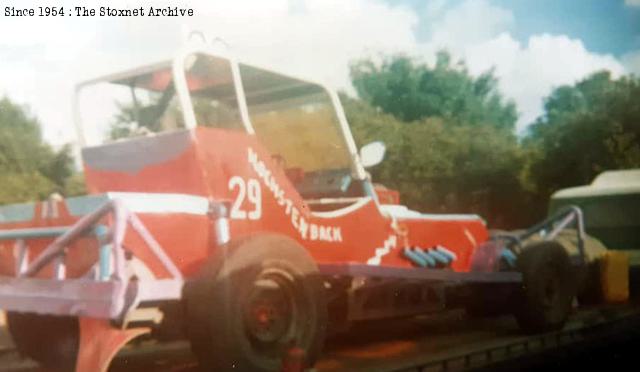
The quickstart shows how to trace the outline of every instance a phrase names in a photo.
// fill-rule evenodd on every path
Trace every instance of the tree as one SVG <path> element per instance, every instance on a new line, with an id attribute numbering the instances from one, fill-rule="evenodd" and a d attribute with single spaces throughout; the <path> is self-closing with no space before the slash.
<path id="1" fill-rule="evenodd" d="M 527 172 L 527 178 L 534 188 L 539 200 L 546 200 L 555 191 L 562 188 L 590 183 L 596 175 L 605 170 L 640 167 L 640 105 L 637 100 L 640 95 L 640 78 L 632 76 L 624 76 L 618 79 L 613 79 L 608 71 L 595 73 L 572 85 L 558 87 L 545 99 L 544 113 L 530 128 L 524 141 L 524 146 L 531 158 Z"/>
<path id="2" fill-rule="evenodd" d="M 520 174 L 525 162 L 514 134 L 508 130 L 491 126 L 450 125 L 445 119 L 436 117 L 410 122 L 404 122 L 361 100 L 349 98 L 343 95 L 342 99 L 346 113 L 357 143 L 362 145 L 375 140 L 382 140 L 387 146 L 387 157 L 381 165 L 371 170 L 374 181 L 382 183 L 401 192 L 402 203 L 419 210 L 434 213 L 477 213 L 484 217 L 492 227 L 509 227 L 520 226 L 529 222 L 522 212 L 528 200 L 520 181 Z"/>
<path id="3" fill-rule="evenodd" d="M 640 167 L 640 78 L 627 75 L 615 80 L 605 71 L 596 73 L 575 84 L 556 88 L 545 101 L 544 114 L 535 121 L 521 142 L 513 134 L 516 112 L 514 104 L 504 100 L 497 89 L 497 82 L 491 70 L 477 77 L 470 76 L 461 61 L 453 66 L 447 53 L 440 53 L 435 67 L 430 67 L 403 56 L 387 57 L 380 66 L 369 60 L 361 60 L 352 65 L 353 84 L 363 102 L 353 101 L 346 106 L 351 123 L 362 127 L 353 129 L 357 137 L 365 141 L 377 136 L 389 145 L 389 159 L 373 172 L 381 181 L 399 189 L 409 206 L 434 211 L 458 212 L 479 211 L 490 221 L 502 227 L 523 226 L 544 217 L 550 195 L 557 189 L 590 183 L 595 176 L 604 170 Z"/>
<path id="4" fill-rule="evenodd" d="M 117 103 L 118 109 L 111 122 L 109 136 L 111 140 L 142 136 L 163 131 L 185 127 L 182 110 L 174 90 L 172 86 L 160 94 L 151 94 L 144 100 L 137 99 L 130 103 Z M 239 120 L 237 109 L 227 104 L 217 101 L 213 105 L 211 97 L 193 95 L 191 100 L 198 125 L 237 128 Z"/>
<path id="5" fill-rule="evenodd" d="M 445 51 L 438 53 L 435 67 L 430 67 L 408 57 L 399 55 L 384 58 L 380 66 L 369 59 L 360 60 L 351 64 L 351 72 L 352 82 L 360 98 L 405 122 L 409 122 L 430 117 L 438 117 L 444 119 L 448 125 L 487 125 L 510 130 L 514 128 L 517 117 L 515 104 L 504 99 L 497 89 L 497 81 L 491 69 L 477 77 L 471 76 L 462 61 L 453 65 L 449 54 Z"/>
<path id="6" fill-rule="evenodd" d="M 404 56 L 385 57 L 379 65 L 370 60 L 360 60 L 351 65 L 352 82 L 361 100 L 344 98 L 347 115 L 357 141 L 362 144 L 379 138 L 387 144 L 388 156 L 384 163 L 372 171 L 374 179 L 400 191 L 403 202 L 413 208 L 430 212 L 451 213 L 479 213 L 494 227 L 515 227 L 525 223 L 522 212 L 528 198 L 520 179 L 525 160 L 513 131 L 517 117 L 515 105 L 502 97 L 497 88 L 497 80 L 491 70 L 476 77 L 470 75 L 462 61 L 453 65 L 447 52 L 439 52 L 435 66 L 431 67 Z"/>
<path id="7" fill-rule="evenodd" d="M 7 98 L 2 98 L 0 102 L 0 182 L 2 186 L 0 190 L 0 205 L 13 202 L 38 200 L 46 197 L 53 192 L 65 193 L 67 182 L 74 172 L 72 159 L 69 147 L 65 147 L 59 151 L 55 151 L 42 140 L 39 122 L 26 109 L 13 103 Z"/>

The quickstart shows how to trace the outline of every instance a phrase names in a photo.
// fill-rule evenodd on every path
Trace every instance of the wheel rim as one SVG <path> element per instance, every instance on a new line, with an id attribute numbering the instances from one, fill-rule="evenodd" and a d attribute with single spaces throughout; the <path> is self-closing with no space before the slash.
<path id="1" fill-rule="evenodd" d="M 243 317 L 245 332 L 255 352 L 265 357 L 272 358 L 281 358 L 286 349 L 300 341 L 302 328 L 300 312 L 301 306 L 298 285 L 292 276 L 281 270 L 269 270 L 261 272 L 253 283 L 248 295 Z"/>

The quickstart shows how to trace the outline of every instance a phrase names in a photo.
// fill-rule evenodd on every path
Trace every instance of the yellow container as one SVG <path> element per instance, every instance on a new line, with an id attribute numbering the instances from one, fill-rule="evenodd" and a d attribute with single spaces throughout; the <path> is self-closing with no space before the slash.
<path id="1" fill-rule="evenodd" d="M 615 303 L 624 302 L 629 299 L 629 257 L 627 253 L 623 251 L 608 250 L 602 257 L 600 267 L 602 293 L 604 301 L 608 303 Z"/>

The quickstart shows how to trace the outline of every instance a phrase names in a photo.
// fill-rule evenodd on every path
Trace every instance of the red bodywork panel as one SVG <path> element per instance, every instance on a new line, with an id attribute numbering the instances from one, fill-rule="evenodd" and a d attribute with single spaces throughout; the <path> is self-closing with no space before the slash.
<path id="1" fill-rule="evenodd" d="M 247 214 L 246 218 L 230 218 L 231 238 L 261 232 L 272 232 L 284 234 L 298 240 L 319 263 L 366 262 L 376 255 L 376 249 L 384 246 L 385 241 L 396 234 L 391 225 L 392 219 L 383 215 L 373 200 L 328 215 L 312 213 L 285 174 L 255 136 L 241 132 L 198 127 L 195 131 L 182 132 L 191 139 L 173 157 L 162 162 L 147 165 L 134 171 L 112 171 L 96 168 L 86 163 L 85 174 L 90 192 L 125 191 L 195 194 L 217 200 L 227 200 L 234 204 L 241 199 L 237 209 Z M 407 219 L 399 220 L 408 228 L 408 244 L 412 246 L 429 247 L 441 245 L 456 253 L 459 259 L 452 265 L 455 271 L 468 271 L 469 258 L 475 245 L 484 241 L 488 235 L 482 219 L 451 220 L 447 219 Z M 186 275 L 195 273 L 210 254 L 211 230 L 204 221 L 184 221 L 186 217 L 166 219 L 157 216 L 151 220 L 147 218 L 144 222 Z M 255 205 L 246 197 L 239 197 L 241 187 L 231 181 L 235 177 L 241 177 L 246 185 L 252 179 L 260 185 L 261 202 L 259 216 Z M 395 249 L 381 257 L 381 265 L 411 266 L 410 262 L 401 256 L 401 249 L 405 241 L 398 236 Z M 116 163 L 127 159 L 115 159 Z"/>
<path id="2" fill-rule="evenodd" d="M 190 131 L 185 130 L 110 144 L 84 150 L 85 176 L 90 195 L 111 192 L 175 193 L 229 201 L 232 205 L 230 220 L 231 238 L 262 232 L 280 233 L 298 240 L 319 263 L 366 263 L 385 266 L 412 267 L 412 263 L 403 256 L 401 248 L 417 246 L 427 248 L 440 245 L 456 253 L 458 259 L 451 265 L 454 271 L 468 271 L 470 257 L 476 245 L 486 240 L 488 235 L 483 221 L 479 217 L 439 215 L 401 217 L 385 215 L 372 199 L 366 198 L 355 204 L 334 212 L 313 213 L 268 151 L 260 144 L 255 136 L 236 131 L 200 127 Z M 196 274 L 215 248 L 212 223 L 207 215 L 180 214 L 142 214 L 138 216 L 186 277 Z M 0 224 L 0 228 L 71 225 L 77 218 L 70 215 L 61 200 L 58 218 L 40 218 L 41 202 L 36 209 L 35 220 L 27 223 Z M 81 275 L 96 258 L 96 249 L 71 250 L 67 263 L 69 277 Z M 125 245 L 159 277 L 169 276 L 133 236 L 125 237 Z M 0 246 L 0 270 L 4 274 L 13 274 L 12 248 Z M 30 244 L 34 254 L 40 250 Z M 96 245 L 87 238 L 87 245 Z"/>

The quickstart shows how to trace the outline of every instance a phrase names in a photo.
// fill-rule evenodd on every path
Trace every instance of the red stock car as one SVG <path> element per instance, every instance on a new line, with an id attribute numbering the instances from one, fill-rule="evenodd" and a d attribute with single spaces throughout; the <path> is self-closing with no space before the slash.
<path id="1" fill-rule="evenodd" d="M 522 249 L 520 236 L 490 239 L 484 221 L 476 215 L 423 214 L 399 205 L 397 192 L 374 186 L 366 169 L 383 160 L 385 146 L 377 141 L 357 150 L 337 94 L 322 85 L 239 62 L 224 52 L 200 46 L 183 51 L 173 60 L 81 83 L 77 89 L 77 127 L 88 195 L 0 207 L 0 306 L 7 311 L 10 330 L 20 351 L 47 366 L 85 371 L 106 370 L 116 351 L 132 338 L 148 332 L 160 339 L 187 337 L 202 367 L 207 370 L 274 371 L 280 368 L 283 356 L 293 347 L 304 349 L 307 366 L 315 363 L 328 329 L 342 329 L 354 321 L 416 315 L 459 306 L 471 308 L 502 298 L 515 299 L 512 306 L 504 301 L 498 306 L 514 310 L 521 325 L 529 332 L 561 327 L 568 314 L 573 296 L 571 258 L 559 244 L 547 240 Z M 542 225 L 551 236 L 580 215 L 572 210 Z"/>

